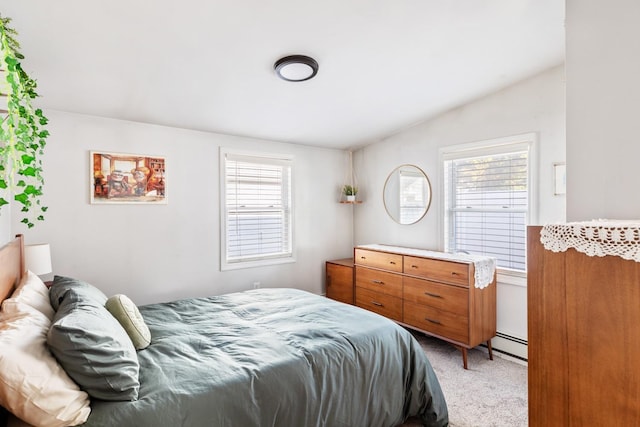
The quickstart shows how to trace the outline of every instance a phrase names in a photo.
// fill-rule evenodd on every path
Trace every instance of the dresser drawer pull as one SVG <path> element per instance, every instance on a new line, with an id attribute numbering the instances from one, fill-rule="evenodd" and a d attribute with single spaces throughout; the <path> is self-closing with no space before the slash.
<path id="1" fill-rule="evenodd" d="M 416 265 L 411 265 L 411 268 L 417 269 L 419 267 Z"/>
<path id="2" fill-rule="evenodd" d="M 390 261 L 391 266 L 392 265 L 396 265 L 396 262 L 392 261 Z"/>
<path id="3" fill-rule="evenodd" d="M 362 256 L 359 258 L 364 260 L 367 258 L 364 256 Z"/>
<path id="4" fill-rule="evenodd" d="M 384 285 L 384 282 L 379 280 L 372 280 L 372 283 L 382 285 Z"/>
<path id="5" fill-rule="evenodd" d="M 425 318 L 426 321 L 436 324 L 441 325 L 441 322 L 440 321 L 428 318 Z"/>
<path id="6" fill-rule="evenodd" d="M 451 272 L 452 277 L 453 276 L 460 275 L 459 273 L 455 272 Z"/>
<path id="7" fill-rule="evenodd" d="M 425 292 L 425 295 L 435 298 L 442 298 L 442 296 L 441 295 L 428 292 Z"/>
<path id="8" fill-rule="evenodd" d="M 371 301 L 372 304 L 379 307 L 384 307 L 384 305 L 380 303 L 373 301 Z"/>

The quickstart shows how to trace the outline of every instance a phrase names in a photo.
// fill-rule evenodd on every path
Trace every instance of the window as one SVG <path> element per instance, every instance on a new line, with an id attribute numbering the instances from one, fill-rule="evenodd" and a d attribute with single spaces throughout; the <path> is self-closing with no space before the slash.
<path id="1" fill-rule="evenodd" d="M 272 157 L 242 154 L 221 150 L 221 197 L 222 201 L 221 226 L 221 266 L 223 270 L 294 261 L 293 256 L 292 213 L 292 157 Z"/>
<path id="2" fill-rule="evenodd" d="M 452 252 L 465 252 L 485 255 L 497 258 L 497 264 L 499 268 L 526 271 L 526 226 L 531 208 L 530 197 L 530 150 L 534 135 L 526 135 L 521 137 L 503 139 L 462 146 L 445 148 L 442 152 L 444 167 L 445 250 Z"/>

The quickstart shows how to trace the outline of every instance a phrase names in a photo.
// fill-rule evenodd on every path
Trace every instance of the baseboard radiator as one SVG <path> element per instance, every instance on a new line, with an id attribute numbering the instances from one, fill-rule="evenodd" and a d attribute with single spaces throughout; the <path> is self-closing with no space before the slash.
<path id="1" fill-rule="evenodd" d="M 494 351 L 497 351 L 522 360 L 526 361 L 528 357 L 527 349 L 528 341 L 524 339 L 500 332 L 497 332 L 496 337 L 492 339 L 492 347 Z"/>

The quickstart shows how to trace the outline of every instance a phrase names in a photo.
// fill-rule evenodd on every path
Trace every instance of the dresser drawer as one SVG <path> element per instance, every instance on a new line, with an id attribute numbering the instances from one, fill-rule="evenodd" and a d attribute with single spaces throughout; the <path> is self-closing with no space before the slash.
<path id="1" fill-rule="evenodd" d="M 371 291 L 364 288 L 356 287 L 356 305 L 391 319 L 398 321 L 402 321 L 402 315 L 403 303 L 401 298 L 396 297 Z"/>
<path id="2" fill-rule="evenodd" d="M 383 269 L 395 272 L 403 272 L 403 256 L 398 254 L 394 254 L 383 252 L 379 252 L 355 248 L 355 264 Z"/>
<path id="3" fill-rule="evenodd" d="M 467 343 L 469 338 L 468 316 L 460 316 L 451 312 L 409 302 L 405 302 L 404 309 L 403 322 L 409 325 L 440 336 L 462 343 Z"/>
<path id="4" fill-rule="evenodd" d="M 462 285 L 468 287 L 469 283 L 469 275 L 470 265 L 465 263 L 461 263 L 434 259 L 404 256 L 404 273 L 415 276 Z"/>
<path id="5" fill-rule="evenodd" d="M 416 278 L 404 277 L 403 284 L 403 295 L 405 301 L 422 305 L 427 305 L 434 308 L 444 310 L 466 317 L 468 313 L 469 299 L 468 289 L 456 286 L 449 285 Z"/>
<path id="6" fill-rule="evenodd" d="M 398 274 L 385 272 L 357 266 L 356 269 L 356 286 L 374 291 L 394 296 L 401 298 L 403 296 L 402 283 L 403 277 Z"/>

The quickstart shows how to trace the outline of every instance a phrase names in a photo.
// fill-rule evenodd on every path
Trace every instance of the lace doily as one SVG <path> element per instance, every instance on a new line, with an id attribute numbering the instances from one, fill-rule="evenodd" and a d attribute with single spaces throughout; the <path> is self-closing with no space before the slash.
<path id="1" fill-rule="evenodd" d="M 481 289 L 487 287 L 493 280 L 497 262 L 496 258 L 486 257 L 474 261 L 475 275 L 475 287 Z"/>
<path id="2" fill-rule="evenodd" d="M 449 253 L 402 247 L 379 244 L 371 244 L 367 245 L 361 245 L 357 248 L 369 249 L 389 252 L 393 252 L 405 255 L 410 255 L 422 257 L 427 257 L 456 262 L 473 263 L 475 272 L 474 277 L 475 281 L 474 285 L 476 288 L 483 289 L 492 283 L 497 264 L 497 260 L 491 257 L 461 253 Z"/>
<path id="3" fill-rule="evenodd" d="M 540 232 L 540 240 L 545 249 L 555 252 L 563 252 L 570 248 L 574 249 L 589 256 L 618 256 L 624 259 L 640 262 L 640 221 L 607 220 L 602 219 L 592 221 L 561 224 L 545 225 Z"/>

